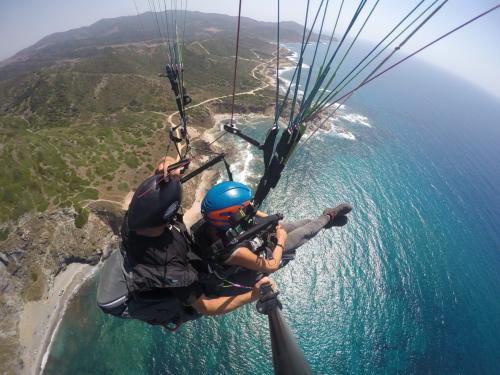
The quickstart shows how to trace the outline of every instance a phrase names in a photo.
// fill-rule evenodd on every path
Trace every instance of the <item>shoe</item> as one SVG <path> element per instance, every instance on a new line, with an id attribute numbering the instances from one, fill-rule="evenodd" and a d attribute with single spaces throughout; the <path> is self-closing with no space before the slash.
<path id="1" fill-rule="evenodd" d="M 335 226 L 341 227 L 347 224 L 348 220 L 346 216 L 352 210 L 352 206 L 346 203 L 343 203 L 334 208 L 327 208 L 323 211 L 323 215 L 328 215 L 330 218 L 329 222 L 325 226 L 326 230 Z"/>
<path id="2" fill-rule="evenodd" d="M 323 211 L 323 215 L 327 215 L 330 216 L 330 221 L 334 220 L 336 217 L 343 216 L 347 215 L 352 210 L 352 206 L 346 203 L 342 203 L 334 208 L 327 208 Z"/>

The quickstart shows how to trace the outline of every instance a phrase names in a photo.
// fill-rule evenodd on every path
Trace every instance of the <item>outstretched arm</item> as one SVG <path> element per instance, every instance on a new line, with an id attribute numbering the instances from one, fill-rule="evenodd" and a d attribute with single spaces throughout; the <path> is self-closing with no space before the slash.
<path id="1" fill-rule="evenodd" d="M 231 256 L 226 263 L 226 264 L 235 266 L 239 266 L 247 269 L 264 273 L 270 273 L 274 272 L 279 269 L 280 264 L 282 256 L 282 250 L 283 250 L 281 246 L 276 246 L 273 251 L 273 259 L 265 259 L 258 256 L 249 249 L 245 247 L 238 248 Z"/>
<path id="2" fill-rule="evenodd" d="M 210 299 L 203 295 L 192 305 L 200 314 L 207 315 L 220 315 L 228 313 L 244 305 L 259 299 L 260 295 L 260 287 L 262 284 L 269 283 L 275 287 L 274 280 L 264 277 L 258 282 L 257 282 L 252 290 L 246 293 L 240 295 L 227 297 L 221 297 Z"/>
<path id="3" fill-rule="evenodd" d="M 244 267 L 244 268 L 264 273 L 272 273 L 278 270 L 280 266 L 284 248 L 287 238 L 287 234 L 280 224 L 276 228 L 277 244 L 273 250 L 273 259 L 265 259 L 258 256 L 249 249 L 245 247 L 238 248 L 229 258 L 226 262 L 226 264 Z"/>

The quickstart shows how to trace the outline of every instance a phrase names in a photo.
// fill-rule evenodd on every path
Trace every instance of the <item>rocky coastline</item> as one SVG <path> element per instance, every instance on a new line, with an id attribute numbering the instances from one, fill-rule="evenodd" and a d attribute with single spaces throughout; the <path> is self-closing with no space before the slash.
<path id="1" fill-rule="evenodd" d="M 74 208 L 56 209 L 42 213 L 26 214 L 13 225 L 16 229 L 8 235 L 7 239 L 0 242 L 0 308 L 3 318 L 0 322 L 0 350 L 3 369 L 7 373 L 37 374 L 42 372 L 51 344 L 67 305 L 87 278 L 97 271 L 99 266 L 119 244 L 119 229 L 124 213 L 132 194 L 128 192 L 121 203 L 103 200 L 89 201 L 87 205 L 88 217 L 86 224 L 79 228 L 74 223 L 79 214 Z M 212 141 L 212 133 L 220 128 L 220 123 L 230 118 L 230 101 L 219 99 L 205 105 L 208 111 L 193 124 L 193 144 L 206 145 Z M 185 186 L 183 207 L 190 207 L 183 214 L 188 227 L 198 220 L 202 197 L 218 178 L 216 171 L 207 171 Z M 269 99 L 272 93 L 263 88 L 263 94 L 252 93 L 252 102 L 235 105 L 235 118 L 268 117 L 274 115 L 274 101 Z M 263 66 L 261 80 L 269 85 L 274 83 L 273 71 L 267 66 Z M 193 163 L 192 170 L 205 160 L 201 159 Z M 211 146 L 215 151 L 221 147 L 216 143 Z"/>

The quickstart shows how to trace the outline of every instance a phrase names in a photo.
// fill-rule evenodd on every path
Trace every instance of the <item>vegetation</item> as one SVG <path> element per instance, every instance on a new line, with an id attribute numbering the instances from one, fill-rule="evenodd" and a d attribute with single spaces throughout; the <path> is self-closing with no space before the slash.
<path id="1" fill-rule="evenodd" d="M 75 207 L 77 214 L 75 218 L 75 225 L 77 228 L 81 228 L 88 222 L 89 214 L 89 210 L 80 206 Z"/>
<path id="2" fill-rule="evenodd" d="M 10 337 L 0 337 L 0 362 L 3 364 L 8 364 L 12 359 L 17 357 L 17 351 L 18 349 L 16 340 Z"/>
<path id="3" fill-rule="evenodd" d="M 138 114 L 126 111 L 107 116 L 97 116 L 90 122 L 75 123 L 70 126 L 51 127 L 36 129 L 29 128 L 26 124 L 19 126 L 19 118 L 7 115 L 0 119 L 0 153 L 4 166 L 0 171 L 0 222 L 17 218 L 24 213 L 32 210 L 43 211 L 52 206 L 68 205 L 70 201 L 79 202 L 90 199 L 97 199 L 99 195 L 98 188 L 108 181 L 113 181 L 117 173 L 139 168 L 143 162 L 150 165 L 152 161 L 142 156 L 142 161 L 137 156 L 140 152 L 147 149 L 147 138 L 151 133 L 150 124 L 163 121 L 161 114 L 148 113 Z"/>
<path id="4" fill-rule="evenodd" d="M 50 52 L 43 49 L 37 52 L 46 54 L 43 67 L 36 69 L 36 62 L 28 59 L 24 67 L 17 69 L 15 78 L 4 79 L 11 67 L 0 69 L 0 156 L 4 166 L 0 171 L 0 223 L 16 219 L 26 212 L 35 211 L 42 212 L 51 207 L 63 207 L 98 198 L 100 194 L 123 193 L 136 183 L 138 174 L 153 170 L 156 163 L 151 154 L 152 143 L 166 143 L 165 114 L 177 110 L 167 80 L 156 75 L 164 64 L 165 48 L 158 45 L 128 45 L 97 48 L 88 45 L 76 51 L 70 45 L 62 44 L 59 49 L 52 46 Z M 232 90 L 232 79 L 234 39 L 219 35 L 203 40 L 203 49 L 198 41 L 186 44 L 185 59 L 190 64 L 185 73 L 186 86 L 194 104 L 213 97 L 229 95 Z M 270 58 L 273 47 L 261 41 L 243 40 L 241 50 L 242 59 L 239 63 L 238 91 L 249 91 L 261 85 L 248 73 L 264 59 Z M 206 128 L 212 126 L 209 111 L 203 105 L 188 111 L 191 124 Z M 237 103 L 243 103 L 249 111 L 254 103 L 256 108 L 273 96 L 250 95 L 237 98 Z M 77 222 L 85 224 L 83 210 Z M 46 64 L 54 55 L 60 57 L 51 64 Z M 8 232 L 0 232 L 0 241 Z M 33 69 L 26 71 L 29 64 L 33 64 Z"/>
<path id="5" fill-rule="evenodd" d="M 0 241 L 4 241 L 8 238 L 9 232 L 9 228 L 3 228 L 1 229 L 0 230 Z"/>
<path id="6" fill-rule="evenodd" d="M 207 107 L 200 106 L 186 110 L 187 118 L 188 123 L 194 123 L 201 127 L 205 128 L 209 128 L 213 126 L 210 112 Z"/>
<path id="7" fill-rule="evenodd" d="M 66 260 L 61 258 L 61 251 L 72 259 L 99 259 L 93 240 L 109 229 L 86 225 L 89 219 L 87 204 L 94 199 L 119 200 L 144 177 L 154 169 L 168 141 L 166 119 L 176 108 L 167 79 L 158 76 L 165 63 L 165 50 L 160 46 L 155 21 L 144 15 L 140 23 L 137 16 L 101 21 L 91 26 L 49 36 L 0 65 L 0 155 L 3 165 L 0 169 L 0 229 L 0 242 L 8 237 L 14 220 L 24 214 L 59 207 L 76 207 L 74 226 L 86 228 L 84 233 L 75 228 L 59 235 L 73 237 L 73 232 L 87 235 L 89 243 L 69 244 L 62 249 L 57 244 L 33 241 L 33 246 L 26 246 L 21 263 L 9 262 L 7 271 L 11 286 L 0 295 L 0 313 L 4 327 L 17 326 L 20 297 L 25 301 L 34 301 L 42 297 L 50 279 L 49 274 L 56 272 Z M 229 95 L 232 90 L 236 17 L 189 13 L 190 26 L 186 28 L 185 75 L 186 87 L 194 105 L 210 98 Z M 249 91 L 261 85 L 249 74 L 255 66 L 270 58 L 275 48 L 265 40 L 274 40 L 276 27 L 271 23 L 259 23 L 245 18 L 242 22 L 242 34 L 237 91 Z M 7 330 L 12 336 L 0 337 L 0 361 L 3 371 L 10 374 L 22 372 L 18 337 L 14 330 Z M 212 126 L 209 110 L 202 105 L 188 111 L 190 125 L 203 129 Z M 53 223 L 34 216 L 23 223 L 34 237 L 38 233 L 50 233 Z M 237 96 L 237 104 L 241 110 L 248 104 L 259 106 L 265 99 L 263 90 L 258 95 Z M 289 41 L 300 41 L 301 28 L 296 25 L 288 27 Z M 9 248 L 18 235 L 17 231 L 0 245 Z M 282 41 L 287 41 L 287 25 L 283 23 Z M 228 100 L 220 103 L 221 110 L 227 110 Z M 193 180 L 186 191 L 193 188 Z"/>
<path id="8" fill-rule="evenodd" d="M 120 182 L 118 186 L 118 190 L 124 192 L 128 192 L 130 189 L 129 184 L 126 182 Z"/>
<path id="9" fill-rule="evenodd" d="M 35 301 L 40 299 L 43 295 L 45 288 L 45 279 L 41 270 L 37 266 L 33 265 L 33 269 L 29 270 L 29 278 L 25 279 L 25 284 L 21 293 L 22 298 L 26 301 Z"/>

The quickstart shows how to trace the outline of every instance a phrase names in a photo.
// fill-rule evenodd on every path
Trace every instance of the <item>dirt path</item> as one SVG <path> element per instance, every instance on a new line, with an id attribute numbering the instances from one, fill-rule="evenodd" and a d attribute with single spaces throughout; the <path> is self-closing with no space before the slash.
<path id="1" fill-rule="evenodd" d="M 250 95 L 254 95 L 258 92 L 263 90 L 271 86 L 273 82 L 272 78 L 266 76 L 265 71 L 266 67 L 275 59 L 274 57 L 255 66 L 250 73 L 253 78 L 262 83 L 262 86 L 256 88 L 245 92 L 236 93 L 235 96 Z M 99 199 L 86 202 L 83 206 L 85 208 L 94 203 L 99 202 L 105 202 L 121 206 L 122 210 L 127 210 L 134 192 L 130 191 L 121 202 L 107 199 Z M 186 108 L 186 110 L 198 107 L 214 101 L 231 97 L 231 94 L 211 98 Z M 153 111 L 152 112 L 166 117 L 165 125 L 169 124 L 173 127 L 177 126 L 173 120 L 174 116 L 178 115 L 178 111 L 173 112 L 168 116 L 164 113 Z M 185 145 L 181 143 L 178 147 L 181 153 Z M 259 71 L 261 77 L 257 76 Z"/>
<path id="2" fill-rule="evenodd" d="M 236 92 L 235 96 L 249 95 L 255 95 L 256 92 L 261 91 L 269 87 L 272 84 L 262 72 L 263 79 L 256 76 L 257 71 L 263 67 L 267 67 L 267 65 L 275 59 L 274 57 L 269 60 L 263 62 L 256 66 L 252 69 L 251 74 L 253 78 L 259 81 L 264 84 L 262 86 L 249 91 L 237 93 Z M 227 95 L 211 98 L 199 103 L 186 108 L 186 110 L 192 109 L 214 101 L 231 97 L 233 95 L 231 94 Z M 168 122 L 171 126 L 175 127 L 176 125 L 173 121 L 173 117 L 179 113 L 177 111 L 170 114 L 168 118 Z"/>
<path id="3" fill-rule="evenodd" d="M 197 45 L 205 52 L 206 52 L 207 56 L 208 55 L 212 54 L 200 43 L 202 42 L 197 41 L 195 42 L 193 42 L 192 45 L 196 44 Z"/>
<path id="4" fill-rule="evenodd" d="M 97 100 L 101 91 L 105 88 L 109 80 L 109 76 L 105 74 L 104 74 L 101 80 L 97 85 L 94 90 L 94 96 L 95 100 Z"/>
<path id="5" fill-rule="evenodd" d="M 120 201 L 105 199 L 90 200 L 85 203 L 86 204 L 82 205 L 83 208 L 87 208 L 92 204 L 101 202 L 113 204 L 120 207 L 123 210 L 127 210 L 134 193 L 135 192 L 131 191 L 127 193 L 127 195 L 122 199 L 124 200 Z"/>
<path id="6" fill-rule="evenodd" d="M 98 200 L 93 200 L 89 201 L 81 207 L 86 208 L 88 208 L 88 206 L 94 203 L 103 202 L 111 203 L 114 204 L 122 206 L 123 202 L 111 200 L 105 199 L 96 199 Z"/>

